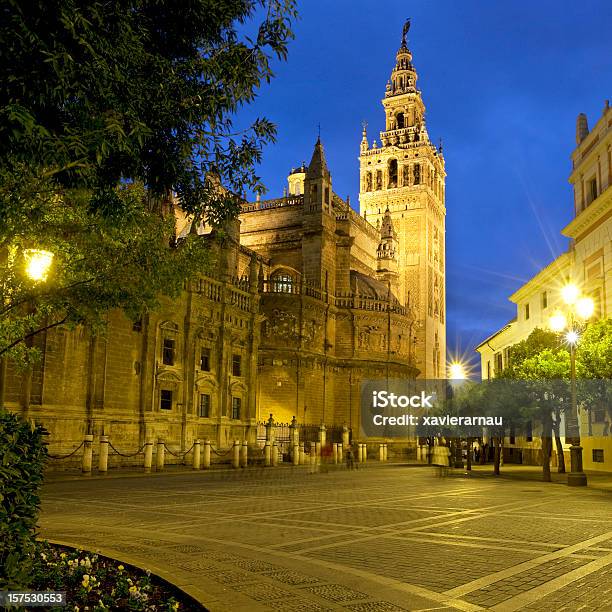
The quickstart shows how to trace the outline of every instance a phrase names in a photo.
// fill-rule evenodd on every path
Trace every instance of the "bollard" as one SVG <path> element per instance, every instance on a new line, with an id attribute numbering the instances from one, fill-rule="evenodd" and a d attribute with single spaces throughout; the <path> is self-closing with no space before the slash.
<path id="1" fill-rule="evenodd" d="M 380 462 L 384 462 L 384 444 L 381 443 L 379 446 L 379 460 Z"/>
<path id="2" fill-rule="evenodd" d="M 209 469 L 211 464 L 211 443 L 209 439 L 204 439 L 203 458 L 203 466 L 202 464 L 203 469 Z"/>
<path id="3" fill-rule="evenodd" d="M 342 444 L 343 448 L 348 448 L 350 440 L 349 439 L 349 430 L 345 423 L 342 429 Z"/>
<path id="4" fill-rule="evenodd" d="M 316 454 L 316 443 L 311 441 L 310 446 L 310 461 L 311 471 L 314 471 L 317 459 Z"/>
<path id="5" fill-rule="evenodd" d="M 83 452 L 82 463 L 82 474 L 91 474 L 92 469 L 93 445 L 93 434 L 86 434 L 84 440 Z"/>
<path id="6" fill-rule="evenodd" d="M 243 440 L 240 452 L 240 466 L 244 468 L 247 467 L 248 463 L 248 442 L 247 440 Z"/>
<path id="7" fill-rule="evenodd" d="M 339 463 L 343 463 L 344 459 L 344 452 L 343 445 L 342 443 L 338 443 L 337 448 L 338 457 L 338 461 Z"/>
<path id="8" fill-rule="evenodd" d="M 278 466 L 279 458 L 279 450 L 276 441 L 274 441 L 272 447 L 272 466 L 274 467 Z"/>
<path id="9" fill-rule="evenodd" d="M 300 465 L 304 465 L 306 461 L 305 444 L 303 441 L 300 445 L 299 452 L 300 455 L 299 460 Z"/>
<path id="10" fill-rule="evenodd" d="M 321 443 L 322 442 L 316 442 L 315 444 L 316 451 L 316 455 L 319 459 L 321 456 L 322 448 Z"/>
<path id="11" fill-rule="evenodd" d="M 336 464 L 338 463 L 338 445 L 337 443 L 333 443 L 332 447 L 332 451 L 333 463 Z"/>
<path id="12" fill-rule="evenodd" d="M 294 444 L 293 446 L 292 455 L 292 462 L 294 466 L 299 465 L 300 461 L 300 448 L 298 444 Z"/>
<path id="13" fill-rule="evenodd" d="M 156 471 L 164 471 L 165 455 L 165 447 L 163 438 L 158 438 L 157 444 L 156 463 Z"/>
<path id="14" fill-rule="evenodd" d="M 325 426 L 322 422 L 319 429 L 319 440 L 318 440 L 321 446 L 321 447 L 325 447 L 326 443 L 326 428 Z"/>
<path id="15" fill-rule="evenodd" d="M 383 451 L 384 449 L 384 459 L 383 459 L 386 463 L 388 460 L 388 446 L 386 442 L 384 445 Z"/>
<path id="16" fill-rule="evenodd" d="M 106 473 L 108 469 L 108 461 L 109 441 L 108 436 L 102 435 L 100 437 L 99 460 L 98 469 L 100 473 Z"/>
<path id="17" fill-rule="evenodd" d="M 363 443 L 363 463 L 365 464 L 367 461 L 367 444 L 365 443 Z"/>
<path id="18" fill-rule="evenodd" d="M 235 440 L 233 444 L 232 451 L 232 457 L 231 462 L 232 468 L 236 469 L 240 467 L 240 444 L 238 440 Z"/>
<path id="19" fill-rule="evenodd" d="M 200 440 L 196 439 L 194 442 L 193 453 L 193 457 L 192 468 L 195 470 L 199 470 L 201 466 L 201 453 Z"/>
<path id="20" fill-rule="evenodd" d="M 272 463 L 271 458 L 271 450 L 270 441 L 266 439 L 264 449 L 264 462 L 266 467 L 270 467 Z"/>
<path id="21" fill-rule="evenodd" d="M 149 440 L 145 442 L 144 455 L 144 469 L 145 473 L 150 473 L 152 468 L 153 446 L 153 441 Z"/>

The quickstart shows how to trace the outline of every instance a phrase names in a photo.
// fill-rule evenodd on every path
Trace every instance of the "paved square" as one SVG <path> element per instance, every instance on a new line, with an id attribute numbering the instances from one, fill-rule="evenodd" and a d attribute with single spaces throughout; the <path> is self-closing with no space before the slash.
<path id="1" fill-rule="evenodd" d="M 42 537 L 91 549 L 146 567 L 184 588 L 212 611 L 315 610 L 391 611 L 396 610 L 585 610 L 612 611 L 612 493 L 603 490 L 579 489 L 539 482 L 468 478 L 458 475 L 437 479 L 428 468 L 388 465 L 352 471 L 340 470 L 314 474 L 287 467 L 259 471 L 180 474 L 64 480 L 45 484 L 40 524 Z"/>

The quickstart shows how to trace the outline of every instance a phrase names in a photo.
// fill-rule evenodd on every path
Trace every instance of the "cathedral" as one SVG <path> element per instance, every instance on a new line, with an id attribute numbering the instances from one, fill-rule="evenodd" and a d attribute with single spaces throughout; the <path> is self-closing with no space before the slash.
<path id="1" fill-rule="evenodd" d="M 217 448 L 226 448 L 236 439 L 257 442 L 257 424 L 271 416 L 275 421 L 348 426 L 355 440 L 360 438 L 360 385 L 365 379 L 445 377 L 445 216 L 444 195 L 445 175 L 443 151 L 430 142 L 425 121 L 425 109 L 405 31 L 383 99 L 385 130 L 370 145 L 364 126 L 360 149 L 360 192 L 359 213 L 335 193 L 322 142 L 317 140 L 309 163 L 291 170 L 284 197 L 243 203 L 239 217 L 227 224 L 222 245 L 208 228 L 200 228 L 201 240 L 209 240 L 217 263 L 214 273 L 189 281 L 180 299 L 163 299 L 160 308 L 134 323 L 120 312 L 109 313 L 107 333 L 94 337 L 84 330 L 53 329 L 36 338 L 43 357 L 27 374 L 7 367 L 3 401 L 7 407 L 43 424 L 50 432 L 50 452 L 70 451 L 88 434 L 109 436 L 114 445 L 128 451 L 160 436 L 175 448 L 188 449 L 194 439 L 210 439 Z M 190 231 L 190 220 L 177 212 L 177 233 Z"/>

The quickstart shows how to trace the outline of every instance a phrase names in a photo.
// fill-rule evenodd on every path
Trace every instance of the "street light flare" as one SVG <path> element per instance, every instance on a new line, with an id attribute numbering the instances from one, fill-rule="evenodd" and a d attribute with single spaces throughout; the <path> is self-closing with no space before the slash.
<path id="1" fill-rule="evenodd" d="M 450 364 L 449 369 L 449 377 L 454 380 L 462 380 L 466 378 L 466 374 L 464 366 L 460 363 L 455 362 Z"/>
<path id="2" fill-rule="evenodd" d="M 32 281 L 41 282 L 46 280 L 49 273 L 54 256 L 53 252 L 39 249 L 27 249 L 24 251 L 25 267 L 26 274 Z"/>
<path id="3" fill-rule="evenodd" d="M 574 345 L 578 342 L 579 338 L 579 334 L 575 330 L 571 330 L 566 333 L 565 338 L 568 343 L 572 345 Z"/>
<path id="4" fill-rule="evenodd" d="M 567 284 L 562 288 L 561 293 L 563 299 L 566 304 L 571 305 L 575 303 L 578 298 L 580 292 L 578 287 L 574 284 Z"/>
<path id="5" fill-rule="evenodd" d="M 551 316 L 549 321 L 549 325 L 552 331 L 556 332 L 560 332 L 565 329 L 567 324 L 567 320 L 564 314 L 560 312 L 557 312 Z"/>
<path id="6" fill-rule="evenodd" d="M 576 303 L 576 312 L 579 317 L 583 319 L 589 319 L 593 315 L 594 309 L 594 302 L 592 298 L 586 297 L 581 297 Z"/>

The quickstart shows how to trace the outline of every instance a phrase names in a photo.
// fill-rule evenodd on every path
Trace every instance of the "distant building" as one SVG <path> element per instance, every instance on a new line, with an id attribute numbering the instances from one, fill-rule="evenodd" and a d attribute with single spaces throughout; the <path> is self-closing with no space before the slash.
<path id="1" fill-rule="evenodd" d="M 572 155 L 572 169 L 569 180 L 574 190 L 574 218 L 561 232 L 571 239 L 570 249 L 547 266 L 521 287 L 509 298 L 516 306 L 516 317 L 480 344 L 476 350 L 480 353 L 482 378 L 486 380 L 494 377 L 508 365 L 513 344 L 525 339 L 536 328 L 546 328 L 550 317 L 561 304 L 560 290 L 568 281 L 578 285 L 582 293 L 593 298 L 595 305 L 594 318 L 612 317 L 612 112 L 607 100 L 602 115 L 590 133 L 585 114 L 578 115 L 576 133 L 576 147 Z M 584 469 L 612 469 L 612 436 L 608 415 L 592 411 L 591 423 L 581 422 L 582 432 L 591 431 L 592 435 L 582 435 Z M 540 442 L 535 436 L 532 442 L 517 438 L 516 444 L 508 446 L 523 449 L 523 459 L 536 461 Z"/>
<path id="2" fill-rule="evenodd" d="M 258 423 L 273 415 L 275 421 L 348 426 L 359 437 L 361 380 L 444 376 L 445 334 L 444 269 L 444 160 L 441 151 L 430 143 L 425 127 L 423 102 L 416 86 L 416 76 L 404 38 L 383 104 L 387 120 L 380 147 L 369 147 L 365 137 L 361 145 L 361 216 L 333 191 L 332 177 L 319 139 L 309 162 L 290 172 L 287 193 L 281 198 L 244 204 L 239 218 L 227 225 L 223 244 L 217 243 L 209 228 L 197 228 L 202 240 L 211 240 L 217 261 L 215 273 L 191 281 L 177 300 L 164 299 L 160 309 L 134 324 L 120 312 L 110 312 L 107 334 L 95 338 L 83 330 L 54 329 L 35 337 L 43 359 L 25 374 L 8 365 L 3 404 L 49 428 L 52 453 L 77 447 L 84 434 L 108 435 L 115 446 L 132 452 L 147 440 L 162 437 L 174 448 L 188 448 L 194 439 L 210 438 L 216 446 L 227 447 L 235 439 L 255 441 Z M 190 221 L 172 204 L 179 234 L 190 231 Z"/>

